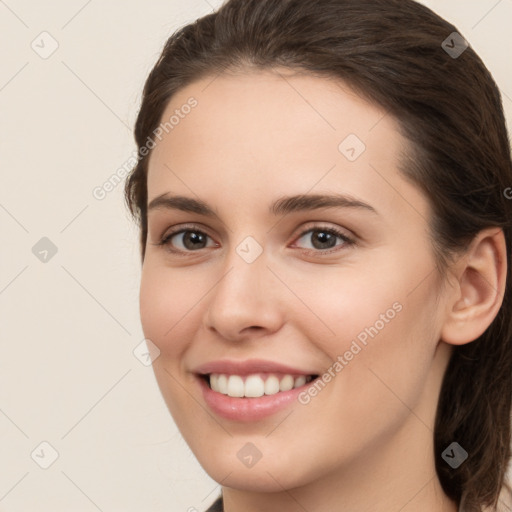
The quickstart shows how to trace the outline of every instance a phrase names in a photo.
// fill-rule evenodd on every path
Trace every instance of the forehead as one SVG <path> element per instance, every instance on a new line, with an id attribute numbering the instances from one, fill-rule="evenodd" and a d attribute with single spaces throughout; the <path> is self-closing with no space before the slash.
<path id="1" fill-rule="evenodd" d="M 148 178 L 148 199 L 169 191 L 219 199 L 228 202 L 243 197 L 245 201 L 260 205 L 263 198 L 284 194 L 329 191 L 345 192 L 374 201 L 383 206 L 403 211 L 409 209 L 403 196 L 421 204 L 424 199 L 420 191 L 404 180 L 398 171 L 400 155 L 407 147 L 399 132 L 396 120 L 380 108 L 367 102 L 342 82 L 308 75 L 295 75 L 285 70 L 275 70 L 210 76 L 189 85 L 174 95 L 161 118 L 162 125 L 168 124 L 151 155 Z"/>

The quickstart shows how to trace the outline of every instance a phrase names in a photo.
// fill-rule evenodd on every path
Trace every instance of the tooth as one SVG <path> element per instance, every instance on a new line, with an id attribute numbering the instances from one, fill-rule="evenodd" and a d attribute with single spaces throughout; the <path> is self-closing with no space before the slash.
<path id="1" fill-rule="evenodd" d="M 271 395 L 275 394 L 280 391 L 279 390 L 279 379 L 274 375 L 270 375 L 266 380 L 264 384 L 264 389 L 265 395 Z"/>
<path id="2" fill-rule="evenodd" d="M 296 388 L 302 386 L 306 383 L 306 377 L 304 376 L 300 376 L 296 378 L 294 382 L 294 388 Z"/>
<path id="3" fill-rule="evenodd" d="M 251 375 L 246 378 L 245 385 L 245 397 L 260 397 L 264 395 L 264 383 L 262 378 L 257 375 Z"/>
<path id="4" fill-rule="evenodd" d="M 231 397 L 249 397 L 253 398 L 260 397 L 264 395 L 273 395 L 281 391 L 287 391 L 299 387 L 312 380 L 312 377 L 303 375 L 295 378 L 291 375 L 284 375 L 281 380 L 275 375 L 269 375 L 265 380 L 258 375 L 251 375 L 247 376 L 245 382 L 242 377 L 237 375 L 215 374 L 211 373 L 209 379 L 211 389 L 218 392 Z"/>
<path id="5" fill-rule="evenodd" d="M 244 384 L 243 380 L 240 376 L 236 375 L 231 375 L 228 380 L 227 387 L 227 392 L 228 396 L 233 397 L 244 397 Z"/>
<path id="6" fill-rule="evenodd" d="M 223 394 L 227 394 L 228 392 L 228 380 L 226 375 L 222 374 L 221 373 L 218 377 L 217 383 L 218 391 L 219 392 Z"/>
<path id="7" fill-rule="evenodd" d="M 294 384 L 294 380 L 292 376 L 290 375 L 286 375 L 281 379 L 279 387 L 280 391 L 287 391 L 293 389 Z"/>

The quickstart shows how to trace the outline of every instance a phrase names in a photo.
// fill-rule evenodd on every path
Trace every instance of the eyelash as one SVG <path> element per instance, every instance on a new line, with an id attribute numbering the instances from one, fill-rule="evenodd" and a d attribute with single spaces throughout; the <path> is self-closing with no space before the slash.
<path id="1" fill-rule="evenodd" d="M 337 229 L 332 227 L 320 226 L 312 226 L 302 231 L 295 240 L 300 240 L 305 234 L 312 232 L 321 232 L 333 235 L 341 239 L 344 243 L 333 248 L 323 250 L 321 249 L 301 249 L 303 254 L 327 255 L 339 251 L 344 247 L 346 248 L 355 245 L 355 240 Z M 187 225 L 166 234 L 161 240 L 153 245 L 166 248 L 171 253 L 181 256 L 186 256 L 189 254 L 200 251 L 200 249 L 196 251 L 184 251 L 171 248 L 170 241 L 175 235 L 190 232 L 199 233 L 207 237 L 211 238 L 210 236 L 196 225 Z"/>

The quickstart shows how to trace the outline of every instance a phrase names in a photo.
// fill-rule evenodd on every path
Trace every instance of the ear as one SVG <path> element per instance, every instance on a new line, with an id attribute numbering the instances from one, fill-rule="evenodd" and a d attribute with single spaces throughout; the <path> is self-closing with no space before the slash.
<path id="1" fill-rule="evenodd" d="M 495 318 L 502 304 L 506 285 L 507 265 L 507 255 L 505 237 L 502 229 L 492 228 L 480 232 L 454 266 L 453 273 L 456 277 L 456 282 L 449 287 L 447 307 L 445 320 L 441 332 L 441 340 L 453 345 L 461 345 L 472 341 L 482 335 Z"/>

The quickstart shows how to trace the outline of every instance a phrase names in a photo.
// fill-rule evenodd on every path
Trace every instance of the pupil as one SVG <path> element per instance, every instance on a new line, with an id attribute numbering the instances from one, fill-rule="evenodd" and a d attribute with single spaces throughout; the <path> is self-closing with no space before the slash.
<path id="1" fill-rule="evenodd" d="M 196 244 L 204 243 L 204 236 L 200 234 L 191 232 L 185 235 L 184 245 L 189 249 L 197 248 L 199 246 Z M 188 246 L 187 242 L 191 242 L 190 246 L 189 244 Z"/>
<path id="2" fill-rule="evenodd" d="M 320 242 L 320 247 L 317 247 L 315 243 L 313 245 L 317 248 L 323 249 L 328 248 L 334 247 L 335 243 L 335 237 L 330 233 L 325 232 L 321 231 L 317 231 L 318 236 L 313 238 L 317 238 Z M 330 242 L 334 241 L 334 245 Z"/>

